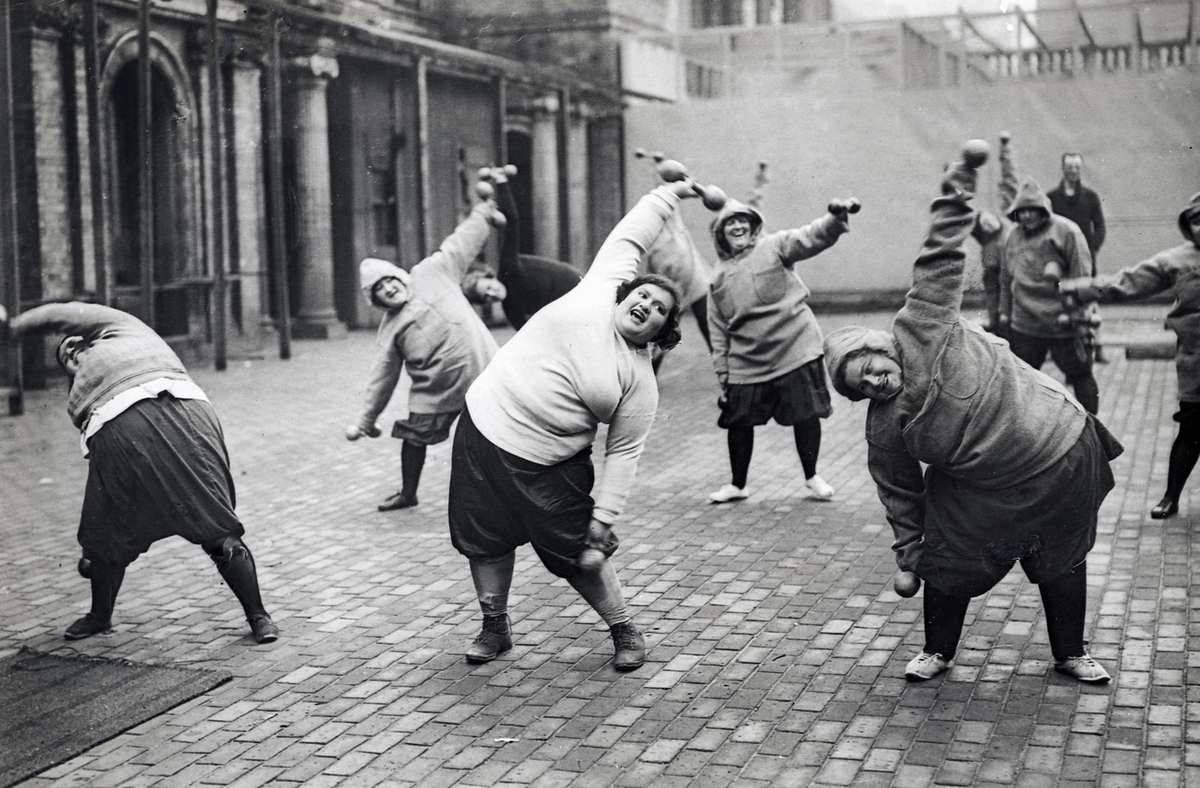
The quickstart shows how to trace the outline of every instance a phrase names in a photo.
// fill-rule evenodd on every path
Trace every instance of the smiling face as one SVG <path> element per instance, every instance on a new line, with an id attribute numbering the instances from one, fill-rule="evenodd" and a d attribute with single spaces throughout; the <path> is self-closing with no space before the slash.
<path id="1" fill-rule="evenodd" d="M 752 228 L 750 217 L 743 214 L 735 214 L 724 222 L 721 229 L 726 244 L 733 254 L 737 254 L 749 246 L 752 240 Z"/>
<path id="2" fill-rule="evenodd" d="M 1186 218 L 1186 224 L 1190 232 L 1193 243 L 1200 248 L 1200 210 L 1195 210 Z"/>
<path id="3" fill-rule="evenodd" d="M 882 401 L 891 399 L 899 393 L 903 385 L 902 369 L 896 361 L 884 353 L 873 351 L 867 351 L 852 358 L 846 362 L 844 372 L 846 386 L 862 394 L 869 399 Z"/>
<path id="4" fill-rule="evenodd" d="M 634 288 L 617 306 L 615 316 L 616 328 L 623 338 L 635 346 L 644 347 L 657 336 L 667 321 L 669 315 L 675 304 L 674 298 L 670 292 L 661 286 L 649 283 L 644 283 Z"/>
<path id="5" fill-rule="evenodd" d="M 1037 208 L 1029 207 L 1019 209 L 1016 213 L 1016 218 L 1018 223 L 1026 233 L 1036 232 L 1040 227 L 1049 220 L 1045 212 Z"/>
<path id="6" fill-rule="evenodd" d="M 386 309 L 396 309 L 406 304 L 409 299 L 409 292 L 401 280 L 395 277 L 382 277 L 372 288 L 372 296 L 379 305 Z"/>

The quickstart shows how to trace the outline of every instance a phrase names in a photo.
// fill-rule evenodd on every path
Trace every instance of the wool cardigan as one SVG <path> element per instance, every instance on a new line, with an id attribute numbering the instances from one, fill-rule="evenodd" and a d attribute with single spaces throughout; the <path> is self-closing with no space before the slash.
<path id="1" fill-rule="evenodd" d="M 667 186 L 660 186 L 641 198 L 609 235 L 580 284 L 562 297 L 539 310 L 519 332 L 503 346 L 467 392 L 467 410 L 480 433 L 495 446 L 528 461 L 547 466 L 563 462 L 591 446 L 600 423 L 608 423 L 603 476 L 592 492 L 595 503 L 592 518 L 610 525 L 618 518 L 636 476 L 637 465 L 657 409 L 658 391 L 647 348 L 634 347 L 618 332 L 614 323 L 617 285 L 635 277 L 641 257 L 657 236 L 680 200 Z"/>
<path id="2" fill-rule="evenodd" d="M 965 255 L 960 247 L 976 220 L 969 201 L 975 185 L 975 171 L 954 168 L 945 175 L 952 192 L 933 201 L 931 228 L 914 266 L 913 283 L 891 328 L 902 364 L 903 384 L 900 394 L 887 401 L 872 400 L 867 416 L 868 465 L 896 537 L 893 545 L 900 568 L 914 571 L 924 529 L 924 482 L 921 464 L 981 489 L 1002 489 L 1034 477 L 1062 458 L 1075 445 L 1086 424 L 1087 414 L 1062 385 L 1015 358 L 1005 341 L 987 333 L 961 316 Z"/>
<path id="3" fill-rule="evenodd" d="M 67 403 L 68 414 L 76 428 L 84 431 L 93 411 L 128 389 L 160 379 L 183 381 L 194 384 L 177 355 L 157 333 L 135 316 L 107 306 L 79 302 L 43 304 L 19 315 L 11 324 L 15 335 L 56 333 L 83 337 L 87 345 L 79 355 L 79 367 L 71 382 Z"/>
<path id="4" fill-rule="evenodd" d="M 481 201 L 436 251 L 407 272 L 386 261 L 367 258 L 360 266 L 360 286 L 369 301 L 372 287 L 382 278 L 395 277 L 406 283 L 411 297 L 401 308 L 388 310 L 380 325 L 377 334 L 378 353 L 370 371 L 359 427 L 370 430 L 390 399 L 405 365 L 412 381 L 408 403 L 409 414 L 459 413 L 463 408 L 467 389 L 496 352 L 496 342 L 462 292 L 462 279 L 489 237 L 491 206 Z"/>
<path id="5" fill-rule="evenodd" d="M 750 384 L 770 381 L 823 356 L 823 336 L 807 300 L 811 292 L 793 268 L 795 263 L 813 257 L 831 246 L 850 229 L 846 217 L 827 214 L 802 227 L 762 234 L 763 219 L 757 210 L 736 200 L 730 200 L 710 225 L 719 260 L 709 291 L 708 316 L 712 345 L 712 361 L 719 384 Z M 722 229 L 727 219 L 740 214 L 750 218 L 752 238 L 750 246 L 735 254 L 726 245 Z"/>

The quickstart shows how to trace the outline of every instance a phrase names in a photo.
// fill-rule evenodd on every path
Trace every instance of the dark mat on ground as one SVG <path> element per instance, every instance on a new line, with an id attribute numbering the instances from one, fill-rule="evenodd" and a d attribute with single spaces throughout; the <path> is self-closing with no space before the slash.
<path id="1" fill-rule="evenodd" d="M 184 702 L 213 689 L 232 678 L 227 672 L 168 666 L 158 666 L 80 655 L 48 654 L 25 648 L 18 653 L 0 660 L 0 786 L 9 786 L 65 761 Z"/>

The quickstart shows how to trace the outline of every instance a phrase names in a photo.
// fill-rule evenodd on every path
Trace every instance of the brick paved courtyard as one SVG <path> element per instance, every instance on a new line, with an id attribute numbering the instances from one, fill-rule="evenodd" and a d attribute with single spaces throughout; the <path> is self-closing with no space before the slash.
<path id="1" fill-rule="evenodd" d="M 1200 496 L 1184 497 L 1181 516 L 1161 524 L 1145 514 L 1161 494 L 1174 427 L 1174 370 L 1171 361 L 1128 361 L 1117 351 L 1098 369 L 1104 422 L 1127 446 L 1114 468 L 1118 484 L 1102 509 L 1099 541 L 1090 558 L 1088 629 L 1092 652 L 1115 676 L 1108 687 L 1086 687 L 1053 673 L 1037 590 L 1017 570 L 970 608 L 960 654 L 951 672 L 925 684 L 906 684 L 902 666 L 921 646 L 921 598 L 901 599 L 892 592 L 891 536 L 865 467 L 864 407 L 839 400 L 826 426 L 820 471 L 839 490 L 833 503 L 807 501 L 789 429 L 759 430 L 747 502 L 716 508 L 705 499 L 728 475 L 723 433 L 715 427 L 716 384 L 694 338 L 667 361 L 661 381 L 662 407 L 625 517 L 616 565 L 650 648 L 647 665 L 630 674 L 615 673 L 606 628 L 566 583 L 547 574 L 527 547 L 519 551 L 512 601 L 515 649 L 489 665 L 469 666 L 461 654 L 477 629 L 478 613 L 466 562 L 450 545 L 444 519 L 450 444 L 431 448 L 416 510 L 380 514 L 374 505 L 398 486 L 399 442 L 389 439 L 347 443 L 341 433 L 356 411 L 374 338 L 357 332 L 345 341 L 296 343 L 294 359 L 235 360 L 226 373 L 193 370 L 221 414 L 238 484 L 239 505 L 267 600 L 284 634 L 275 645 L 254 646 L 235 601 L 202 551 L 178 539 L 160 543 L 131 567 L 117 606 L 114 633 L 67 645 L 60 631 L 87 608 L 88 585 L 76 575 L 74 534 L 86 470 L 58 388 L 30 394 L 26 417 L 0 417 L 0 656 L 28 647 L 230 670 L 234 680 L 44 773 L 25 785 L 529 785 L 544 786 L 897 785 L 1200 785 L 1200 587 L 1200 568 L 1191 566 Z M 826 331 L 850 319 L 822 318 Z"/>

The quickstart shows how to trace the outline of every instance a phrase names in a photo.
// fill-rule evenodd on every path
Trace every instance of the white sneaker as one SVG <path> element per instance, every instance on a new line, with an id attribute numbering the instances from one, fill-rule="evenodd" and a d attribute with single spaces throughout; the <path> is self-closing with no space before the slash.
<path id="1" fill-rule="evenodd" d="M 930 679 L 945 671 L 948 667 L 948 662 L 942 655 L 937 653 L 933 654 L 922 652 L 908 663 L 905 672 L 905 677 L 910 680 L 922 681 Z"/>
<path id="2" fill-rule="evenodd" d="M 835 492 L 834 488 L 819 475 L 815 475 L 807 480 L 806 484 L 810 492 L 809 497 L 819 500 L 832 500 L 834 496 Z"/>
<path id="3" fill-rule="evenodd" d="M 729 502 L 746 499 L 748 495 L 744 488 L 739 488 L 731 483 L 727 483 L 711 494 L 709 498 L 710 502 L 716 504 Z"/>
<path id="4" fill-rule="evenodd" d="M 1072 657 L 1055 664 L 1055 670 L 1059 672 L 1073 677 L 1082 682 L 1089 683 L 1108 683 L 1111 678 L 1107 671 L 1093 658 L 1086 653 L 1078 657 Z"/>

